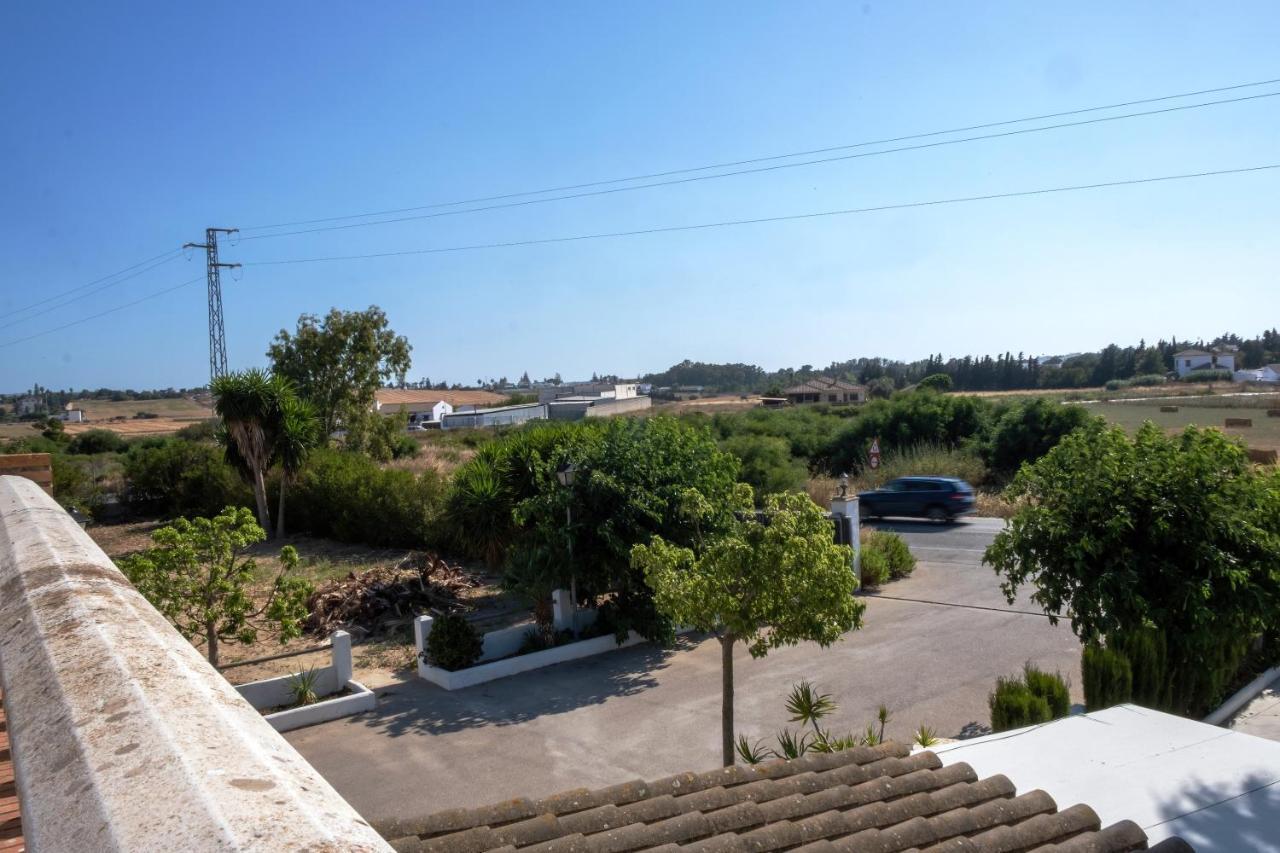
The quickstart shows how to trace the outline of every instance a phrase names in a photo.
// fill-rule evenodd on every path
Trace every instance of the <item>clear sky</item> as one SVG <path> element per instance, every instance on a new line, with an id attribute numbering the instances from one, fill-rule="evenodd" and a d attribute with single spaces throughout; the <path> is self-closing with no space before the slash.
<path id="1" fill-rule="evenodd" d="M 203 255 L 177 259 L 73 302 L 27 306 L 202 237 L 205 226 L 251 226 L 403 208 L 813 149 L 1280 77 L 1280 5 L 1254 2 L 734 2 L 342 3 L 5 3 L 0 14 L 0 388 L 195 385 L 208 381 L 206 301 L 199 283 L 50 335 L 14 342 L 203 275 Z M 269 338 L 303 313 L 380 305 L 415 348 L 411 377 L 470 381 L 483 376 L 650 372 L 680 360 L 747 361 L 771 368 L 872 355 L 900 358 L 1005 351 L 1052 354 L 1159 337 L 1254 333 L 1279 322 L 1280 170 L 1189 181 L 737 227 L 476 251 L 296 265 L 250 265 L 254 262 L 501 242 L 802 213 L 1280 163 L 1280 97 L 1095 125 L 595 197 L 280 238 L 225 242 L 223 260 L 244 262 L 243 276 L 224 278 L 228 356 L 233 369 L 263 364 Z M 1278 84 L 1175 103 L 1280 91 Z"/>

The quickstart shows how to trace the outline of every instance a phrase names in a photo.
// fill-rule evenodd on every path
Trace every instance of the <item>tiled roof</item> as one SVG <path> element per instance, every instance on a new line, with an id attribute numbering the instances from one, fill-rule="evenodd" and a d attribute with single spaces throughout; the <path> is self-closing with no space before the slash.
<path id="1" fill-rule="evenodd" d="M 753 765 L 740 765 L 699 774 L 688 773 L 648 782 L 638 780 L 593 791 L 579 789 L 536 800 L 520 798 L 477 809 L 457 809 L 380 828 L 397 850 L 448 853 L 622 853 L 637 851 L 728 853 L 735 851 L 797 850 L 806 853 L 841 853 L 859 851 L 1072 851 L 1102 853 L 1148 849 L 1145 835 L 1137 825 L 1127 820 L 1103 829 L 1095 812 L 1084 804 L 1059 811 L 1049 794 L 1038 790 L 1017 796 L 1012 783 L 1003 775 L 980 780 L 966 763 L 943 767 L 936 755 L 891 744 Z M 1191 849 L 1174 838 L 1154 848 L 1169 853 Z"/>
<path id="2" fill-rule="evenodd" d="M 818 376 L 785 390 L 784 394 L 798 394 L 830 391 L 834 390 L 843 391 L 865 391 L 865 386 L 854 384 L 841 379 L 835 379 L 823 376 Z"/>

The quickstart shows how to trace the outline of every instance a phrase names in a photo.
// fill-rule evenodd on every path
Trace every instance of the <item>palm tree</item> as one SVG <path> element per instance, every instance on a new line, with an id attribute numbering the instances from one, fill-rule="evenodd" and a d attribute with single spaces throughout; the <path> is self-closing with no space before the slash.
<path id="1" fill-rule="evenodd" d="M 275 457 L 281 467 L 280 487 L 276 523 L 276 538 L 285 537 L 285 495 L 287 486 L 294 481 L 307 460 L 311 449 L 316 446 L 320 434 L 319 421 L 311 405 L 294 394 L 291 387 L 284 387 L 278 402 L 279 419 L 276 426 Z"/>
<path id="2" fill-rule="evenodd" d="M 258 368 L 217 377 L 211 385 L 215 412 L 222 420 L 228 441 L 228 457 L 247 473 L 254 491 L 259 523 L 264 530 L 271 530 L 264 475 L 272 463 L 275 452 L 275 429 L 279 419 L 279 398 L 283 383 Z"/>

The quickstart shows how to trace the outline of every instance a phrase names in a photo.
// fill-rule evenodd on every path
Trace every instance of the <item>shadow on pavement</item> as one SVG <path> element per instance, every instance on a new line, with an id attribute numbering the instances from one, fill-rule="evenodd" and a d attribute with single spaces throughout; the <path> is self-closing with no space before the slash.
<path id="1" fill-rule="evenodd" d="M 680 638 L 674 648 L 666 649 L 644 644 L 542 669 L 456 691 L 448 691 L 416 678 L 380 691 L 377 709 L 352 719 L 393 738 L 408 733 L 441 734 L 482 727 L 512 725 L 601 703 L 611 698 L 636 694 L 657 685 L 654 673 L 666 667 L 674 654 L 697 645 L 701 637 Z"/>

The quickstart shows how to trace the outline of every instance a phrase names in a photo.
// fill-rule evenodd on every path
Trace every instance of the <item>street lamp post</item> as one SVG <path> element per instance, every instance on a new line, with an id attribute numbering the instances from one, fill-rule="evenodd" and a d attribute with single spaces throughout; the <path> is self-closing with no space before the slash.
<path id="1" fill-rule="evenodd" d="M 571 628 L 574 639 L 578 638 L 577 614 L 576 573 L 573 566 L 572 535 L 572 498 L 571 493 L 566 503 L 566 534 L 569 563 L 571 574 L 570 604 Z M 576 466 L 571 462 L 565 462 L 556 469 L 556 477 L 562 487 L 569 490 L 573 485 L 576 474 Z"/>

